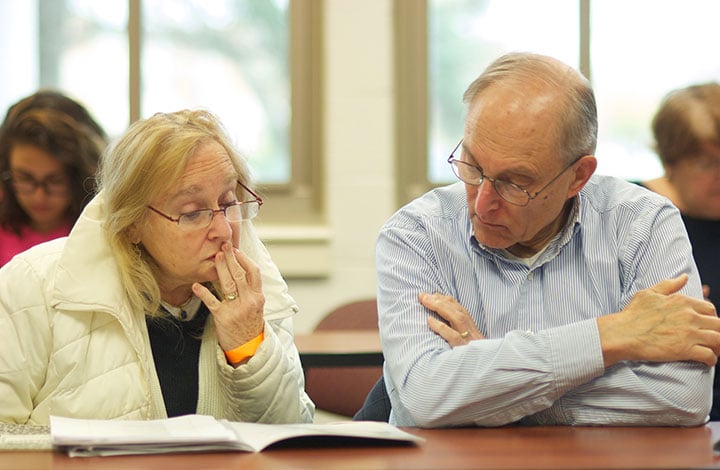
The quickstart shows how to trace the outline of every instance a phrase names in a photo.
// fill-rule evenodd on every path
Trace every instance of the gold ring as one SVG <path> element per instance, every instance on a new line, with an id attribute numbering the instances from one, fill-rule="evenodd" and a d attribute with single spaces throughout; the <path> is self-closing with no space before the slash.
<path id="1" fill-rule="evenodd" d="M 460 334 L 461 338 L 465 338 L 469 335 L 469 331 L 466 331 Z"/>
<path id="2" fill-rule="evenodd" d="M 237 297 L 237 292 L 231 292 L 233 293 L 226 294 L 225 297 L 227 300 L 232 301 L 236 299 Z"/>

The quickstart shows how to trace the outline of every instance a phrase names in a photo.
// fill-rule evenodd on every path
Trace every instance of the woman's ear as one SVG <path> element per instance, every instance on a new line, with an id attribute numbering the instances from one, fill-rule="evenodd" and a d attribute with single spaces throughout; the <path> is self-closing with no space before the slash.
<path id="1" fill-rule="evenodd" d="M 128 238 L 132 244 L 137 245 L 141 243 L 142 239 L 140 230 L 136 221 L 135 223 L 131 224 L 127 229 L 127 234 Z"/>
<path id="2" fill-rule="evenodd" d="M 569 188 L 568 195 L 568 199 L 573 197 L 579 193 L 594 173 L 597 167 L 597 159 L 592 155 L 587 155 L 580 158 L 576 164 L 574 172 L 575 177 Z"/>

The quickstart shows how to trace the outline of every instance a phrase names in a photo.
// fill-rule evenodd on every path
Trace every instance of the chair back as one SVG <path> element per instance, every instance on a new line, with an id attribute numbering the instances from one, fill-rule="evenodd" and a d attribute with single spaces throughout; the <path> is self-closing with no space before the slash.
<path id="1" fill-rule="evenodd" d="M 368 394 L 382 374 L 382 366 L 344 366 L 342 367 L 311 367 L 305 370 L 306 391 L 315 404 L 316 408 L 351 418 L 362 406 Z M 328 330 L 371 330 L 378 331 L 377 303 L 375 298 L 370 298 L 350 302 L 339 306 L 327 314 L 316 326 L 315 331 Z"/>
<path id="2" fill-rule="evenodd" d="M 330 312 L 319 322 L 315 328 L 316 331 L 323 330 L 378 330 L 378 320 L 377 303 L 375 298 L 352 301 L 337 307 Z"/>

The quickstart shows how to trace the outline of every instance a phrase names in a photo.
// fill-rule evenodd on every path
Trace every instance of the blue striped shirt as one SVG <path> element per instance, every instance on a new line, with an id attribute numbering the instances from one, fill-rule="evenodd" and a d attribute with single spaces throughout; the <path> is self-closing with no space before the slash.
<path id="1" fill-rule="evenodd" d="M 528 424 L 611 425 L 697 425 L 706 421 L 711 401 L 712 369 L 695 362 L 649 363 L 624 361 L 605 369 L 596 318 L 622 310 L 638 291 L 685 272 L 691 276 L 682 293 L 702 299 L 700 281 L 680 214 L 666 199 L 621 179 L 594 175 L 576 199 L 568 223 L 531 266 L 504 256 L 504 251 L 479 246 L 473 235 L 462 182 L 431 191 L 399 210 L 381 229 L 376 246 L 378 279 L 379 325 L 385 359 L 384 374 L 393 409 L 390 421 L 397 425 L 431 427 L 466 425 L 495 426 L 517 422 Z M 419 303 L 418 293 L 443 293 L 456 299 L 468 310 L 485 339 L 454 348 L 427 327 L 428 310 Z"/>

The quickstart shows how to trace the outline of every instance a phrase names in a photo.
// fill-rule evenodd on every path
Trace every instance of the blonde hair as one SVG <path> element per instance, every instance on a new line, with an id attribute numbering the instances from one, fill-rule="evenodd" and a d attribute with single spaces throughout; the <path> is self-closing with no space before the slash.
<path id="1" fill-rule="evenodd" d="M 99 173 L 99 186 L 105 205 L 105 218 L 103 226 L 108 242 L 117 262 L 122 283 L 132 309 L 137 311 L 141 309 L 149 315 L 157 314 L 160 301 L 160 291 L 155 275 L 157 268 L 153 260 L 140 246 L 133 244 L 130 237 L 130 228 L 144 219 L 149 202 L 170 189 L 180 178 L 189 160 L 201 144 L 210 141 L 217 142 L 226 150 L 241 182 L 249 186 L 249 171 L 245 161 L 233 145 L 218 118 L 208 111 L 200 110 L 184 110 L 172 113 L 158 113 L 147 119 L 135 122 L 102 158 Z"/>

